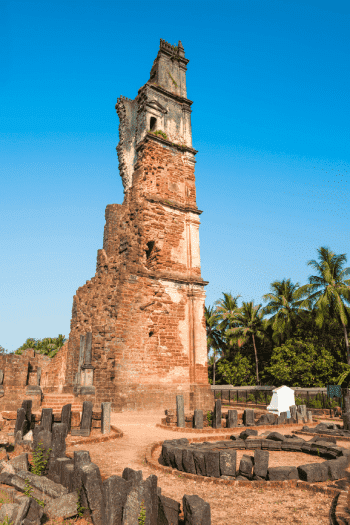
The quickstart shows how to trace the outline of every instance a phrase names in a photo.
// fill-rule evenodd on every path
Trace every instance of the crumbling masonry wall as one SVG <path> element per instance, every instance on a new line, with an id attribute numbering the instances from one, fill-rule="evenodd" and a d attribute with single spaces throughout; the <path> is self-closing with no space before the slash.
<path id="1" fill-rule="evenodd" d="M 73 392 L 75 375 L 78 365 L 81 334 L 92 332 L 92 364 L 95 368 L 93 383 L 96 390 L 95 403 L 110 401 L 114 410 L 123 410 L 174 406 L 176 394 L 183 393 L 188 406 L 193 402 L 212 406 L 212 396 L 208 389 L 207 359 L 204 308 L 204 282 L 200 276 L 200 263 L 197 238 L 199 223 L 195 195 L 194 166 L 184 162 L 182 150 L 174 152 L 164 140 L 147 137 L 139 149 L 139 159 L 134 173 L 132 186 L 126 193 L 123 205 L 107 205 L 103 248 L 98 254 L 96 275 L 77 291 L 73 304 L 65 392 Z M 196 383 L 204 388 L 193 388 Z"/>

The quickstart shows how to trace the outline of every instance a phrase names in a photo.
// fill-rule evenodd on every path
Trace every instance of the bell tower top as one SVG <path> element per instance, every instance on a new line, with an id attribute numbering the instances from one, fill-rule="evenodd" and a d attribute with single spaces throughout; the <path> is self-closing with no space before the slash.
<path id="1" fill-rule="evenodd" d="M 160 48 L 151 70 L 149 82 L 157 85 L 168 91 L 181 96 L 187 99 L 186 78 L 186 71 L 189 60 L 185 58 L 185 54 L 181 39 L 176 47 L 161 39 L 160 40 Z"/>
<path id="2" fill-rule="evenodd" d="M 166 148 L 181 148 L 182 153 L 189 162 L 195 163 L 194 156 L 196 152 L 192 145 L 191 112 L 192 101 L 187 99 L 186 80 L 187 65 L 189 60 L 185 58 L 185 50 L 180 40 L 176 47 L 161 39 L 158 53 L 151 70 L 149 80 L 138 90 L 138 94 L 134 100 L 119 96 L 116 107 L 119 118 L 119 143 L 117 149 L 119 160 L 119 168 L 125 192 L 131 187 L 134 168 L 137 162 L 140 143 L 146 139 L 161 141 Z"/>

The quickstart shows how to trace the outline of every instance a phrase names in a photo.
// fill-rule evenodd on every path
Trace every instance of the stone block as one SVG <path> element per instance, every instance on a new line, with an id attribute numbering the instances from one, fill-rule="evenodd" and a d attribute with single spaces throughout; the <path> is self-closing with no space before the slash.
<path id="1" fill-rule="evenodd" d="M 262 414 L 256 424 L 259 425 L 271 425 L 275 423 L 276 419 L 277 419 L 275 414 L 272 414 L 268 413 L 266 414 Z"/>
<path id="2" fill-rule="evenodd" d="M 17 456 L 9 461 L 9 464 L 12 465 L 15 471 L 21 470 L 24 471 L 28 471 L 29 466 L 28 461 L 28 453 L 24 453 Z"/>
<path id="3" fill-rule="evenodd" d="M 72 428 L 71 431 L 71 436 L 89 437 L 90 435 L 90 429 Z"/>
<path id="4" fill-rule="evenodd" d="M 246 426 L 251 426 L 255 425 L 254 410 L 252 409 L 245 409 L 243 413 L 243 425 Z"/>
<path id="5" fill-rule="evenodd" d="M 65 423 L 58 423 L 53 426 L 52 435 L 52 449 L 51 456 L 56 458 L 60 458 L 65 457 L 66 449 L 66 437 L 68 433 L 67 431 L 67 427 Z"/>
<path id="6" fill-rule="evenodd" d="M 68 491 L 65 487 L 52 481 L 45 476 L 38 476 L 30 472 L 26 471 L 17 471 L 16 476 L 25 481 L 27 478 L 32 487 L 33 487 L 52 498 L 57 498 L 67 493 Z"/>
<path id="7" fill-rule="evenodd" d="M 245 441 L 245 448 L 248 449 L 254 450 L 257 449 L 261 449 L 262 441 L 264 441 L 260 438 L 256 436 L 248 436 Z"/>
<path id="8" fill-rule="evenodd" d="M 50 408 L 44 408 L 42 409 L 41 418 L 41 422 L 40 424 L 43 429 L 51 432 L 52 431 L 53 417 L 52 409 Z"/>
<path id="9" fill-rule="evenodd" d="M 71 432 L 71 416 L 72 418 L 71 404 L 67 404 L 62 407 L 61 416 L 61 423 L 65 424 L 67 428 L 67 434 Z"/>
<path id="10" fill-rule="evenodd" d="M 162 495 L 158 495 L 158 520 L 157 525 L 169 525 L 178 524 L 179 520 L 180 510 L 180 503 L 172 499 Z"/>
<path id="11" fill-rule="evenodd" d="M 245 429 L 240 433 L 239 438 L 244 440 L 248 438 L 250 436 L 258 436 L 258 431 L 254 429 Z"/>
<path id="12" fill-rule="evenodd" d="M 84 401 L 83 404 L 82 416 L 81 421 L 80 427 L 82 430 L 86 430 L 91 431 L 92 414 L 93 408 L 93 403 L 90 401 Z"/>
<path id="13" fill-rule="evenodd" d="M 268 470 L 268 480 L 273 481 L 280 481 L 294 479 L 299 479 L 298 471 L 297 467 L 293 466 L 280 466 L 278 467 L 269 467 Z"/>
<path id="14" fill-rule="evenodd" d="M 4 523 L 6 516 L 8 520 L 8 524 L 14 521 L 18 512 L 18 508 L 19 508 L 18 504 L 12 503 L 5 503 L 7 504 L 2 504 L 0 510 L 0 523 Z"/>
<path id="15" fill-rule="evenodd" d="M 119 476 L 114 475 L 102 482 L 103 499 L 105 508 L 105 525 L 122 525 L 123 512 L 123 508 L 126 502 L 127 496 L 133 485 L 133 480 L 128 481 Z"/>
<path id="16" fill-rule="evenodd" d="M 143 482 L 146 488 L 148 486 L 147 492 L 150 496 L 150 508 L 151 506 L 149 517 L 149 521 L 150 525 L 157 525 L 158 511 L 158 493 L 157 480 L 158 480 L 157 476 L 152 474 Z M 146 522 L 148 521 L 148 517 L 146 515 Z"/>
<path id="17" fill-rule="evenodd" d="M 221 399 L 217 399 L 215 402 L 214 409 L 212 424 L 213 428 L 221 428 L 221 418 L 222 420 L 221 413 Z"/>
<path id="18" fill-rule="evenodd" d="M 22 405 L 22 407 L 25 411 L 25 417 L 29 424 L 31 422 L 32 408 L 32 400 L 30 399 L 26 399 L 28 400 L 23 400 Z"/>
<path id="19" fill-rule="evenodd" d="M 101 408 L 102 412 L 101 417 L 101 431 L 103 435 L 106 435 L 110 433 L 110 429 L 111 429 L 110 425 L 111 421 L 111 403 L 109 402 L 104 402 L 106 403 L 101 403 Z"/>
<path id="20" fill-rule="evenodd" d="M 123 479 L 127 481 L 131 481 L 134 483 L 138 483 L 142 481 L 143 479 L 142 471 L 140 470 L 137 471 L 131 468 L 127 467 L 128 468 L 124 468 L 122 475 Z"/>
<path id="21" fill-rule="evenodd" d="M 239 475 L 249 479 L 251 479 L 252 475 L 253 465 L 253 461 L 252 457 L 244 454 L 241 459 L 239 467 Z"/>
<path id="22" fill-rule="evenodd" d="M 44 511 L 43 507 L 40 506 L 34 498 L 30 498 L 30 503 L 28 512 L 25 519 L 29 523 L 40 524 L 41 522 L 41 518 L 43 517 Z"/>
<path id="23" fill-rule="evenodd" d="M 73 463 L 74 467 L 73 472 L 73 490 L 80 490 L 82 485 L 82 477 L 81 468 L 91 463 L 90 455 L 88 451 L 83 451 L 75 451 L 74 454 Z M 84 503 L 82 506 L 86 506 Z M 82 495 L 83 497 L 83 492 Z M 87 499 L 86 502 L 87 504 Z"/>
<path id="24" fill-rule="evenodd" d="M 74 465 L 71 463 L 66 462 L 61 465 L 61 471 L 60 482 L 63 486 L 67 488 L 69 493 L 73 491 L 74 489 L 74 481 L 73 475 L 74 477 Z"/>
<path id="25" fill-rule="evenodd" d="M 220 452 L 218 451 L 207 451 L 204 453 L 205 461 L 206 475 L 209 477 L 220 477 Z"/>
<path id="26" fill-rule="evenodd" d="M 127 497 L 123 512 L 123 525 L 132 525 L 139 522 L 139 518 L 142 508 L 145 510 L 145 525 L 157 525 L 158 506 L 157 489 L 153 479 L 149 478 L 156 478 L 156 476 L 150 476 L 146 481 L 135 481 Z"/>
<path id="27" fill-rule="evenodd" d="M 289 407 L 291 418 L 296 419 L 296 415 L 297 409 L 296 405 L 293 405 Z"/>
<path id="28" fill-rule="evenodd" d="M 41 430 L 36 434 L 34 431 L 33 446 L 35 452 L 39 448 L 43 455 L 43 459 L 48 461 L 44 470 L 42 471 L 43 475 L 47 474 L 49 470 L 49 463 L 52 446 L 52 433 L 47 430 Z"/>
<path id="29" fill-rule="evenodd" d="M 184 446 L 176 446 L 173 448 L 174 454 L 175 468 L 180 471 L 184 471 L 182 460 L 182 458 Z"/>
<path id="30" fill-rule="evenodd" d="M 245 449 L 245 440 L 240 439 L 236 439 L 232 441 L 226 446 L 231 449 Z"/>
<path id="31" fill-rule="evenodd" d="M 81 467 L 82 477 L 82 481 L 89 508 L 91 512 L 92 518 L 94 525 L 105 525 L 104 508 L 102 485 L 102 481 L 99 468 L 96 464 L 92 463 Z"/>
<path id="32" fill-rule="evenodd" d="M 16 432 L 15 433 L 14 445 L 16 446 L 21 444 L 23 437 L 22 431 L 20 430 Z"/>
<path id="33" fill-rule="evenodd" d="M 262 478 L 266 478 L 267 474 L 269 458 L 269 451 L 267 450 L 255 450 L 254 453 L 254 459 L 253 476 L 257 477 L 258 476 Z"/>
<path id="34" fill-rule="evenodd" d="M 49 472 L 47 476 L 50 479 L 56 483 L 57 483 L 61 484 L 62 472 L 63 464 L 73 464 L 73 460 L 69 458 L 65 457 L 61 458 L 54 458 L 54 462 L 51 462 Z"/>
<path id="35" fill-rule="evenodd" d="M 236 476 L 236 472 L 237 454 L 236 450 L 231 450 L 233 451 L 220 451 L 219 454 L 220 476 Z"/>
<path id="36" fill-rule="evenodd" d="M 313 482 L 317 482 L 326 481 L 328 476 L 328 466 L 323 463 L 318 463 L 308 464 L 302 465 L 297 467 L 299 476 L 300 479 L 306 481 L 313 483 Z"/>
<path id="37" fill-rule="evenodd" d="M 285 436 L 277 432 L 270 432 L 266 437 L 266 439 L 277 441 L 281 441 L 281 442 L 285 440 Z"/>
<path id="38" fill-rule="evenodd" d="M 183 395 L 177 395 L 176 398 L 176 402 L 177 422 L 177 427 L 185 427 L 185 422 L 184 403 L 184 399 Z"/>
<path id="39" fill-rule="evenodd" d="M 312 413 L 312 411 L 307 411 L 307 421 L 309 422 L 313 422 Z"/>
<path id="40" fill-rule="evenodd" d="M 233 428 L 238 426 L 238 419 L 237 410 L 228 410 L 227 424 L 227 428 Z"/>
<path id="41" fill-rule="evenodd" d="M 203 410 L 194 409 L 193 424 L 193 428 L 202 429 L 203 429 Z"/>
<path id="42" fill-rule="evenodd" d="M 45 505 L 45 513 L 50 519 L 61 518 L 68 518 L 72 517 L 76 515 L 78 511 L 78 494 L 74 492 L 67 494 L 53 500 Z"/>
<path id="43" fill-rule="evenodd" d="M 184 519 L 185 525 L 211 525 L 211 516 L 210 505 L 197 495 L 183 495 L 183 505 Z"/>
<path id="44" fill-rule="evenodd" d="M 18 503 L 18 508 L 15 520 L 13 521 L 13 525 L 22 525 L 23 520 L 26 516 L 28 512 L 30 505 L 30 498 L 25 496 L 20 496 L 22 497 L 16 498 L 15 502 Z"/>
<path id="45" fill-rule="evenodd" d="M 287 437 L 281 444 L 281 450 L 288 451 L 293 451 L 300 452 L 302 449 L 302 445 L 303 441 L 300 441 L 300 442 L 293 439 L 288 439 Z"/>
<path id="46" fill-rule="evenodd" d="M 196 470 L 193 457 L 193 450 L 187 447 L 184 447 L 182 453 L 182 462 L 184 471 L 188 473 L 196 474 Z"/>
<path id="47" fill-rule="evenodd" d="M 198 450 L 193 450 L 193 458 L 196 470 L 196 474 L 199 475 L 206 476 L 205 456 L 205 452 Z"/>
<path id="48" fill-rule="evenodd" d="M 281 448 L 282 442 L 280 441 L 271 440 L 263 439 L 262 442 L 261 446 L 262 450 L 281 450 Z"/>
<path id="49" fill-rule="evenodd" d="M 328 460 L 323 463 L 323 465 L 325 465 L 327 469 L 327 478 L 331 480 L 337 480 L 346 477 L 347 460 L 345 460 L 345 462 L 343 457 L 341 457 L 337 459 Z"/>
<path id="50" fill-rule="evenodd" d="M 17 416 L 14 430 L 14 434 L 15 436 L 17 432 L 22 430 L 23 425 L 26 420 L 26 410 L 23 408 L 19 408 L 17 411 Z"/>

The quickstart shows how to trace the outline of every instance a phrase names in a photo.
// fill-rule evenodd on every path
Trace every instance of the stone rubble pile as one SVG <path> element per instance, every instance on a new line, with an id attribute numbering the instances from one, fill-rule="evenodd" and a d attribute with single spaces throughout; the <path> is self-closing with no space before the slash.
<path id="1" fill-rule="evenodd" d="M 92 463 L 88 451 L 74 451 L 74 458 L 66 457 L 66 438 L 69 430 L 70 410 L 64 406 L 61 423 L 53 423 L 52 409 L 43 409 L 42 413 L 41 424 L 33 428 L 33 442 L 28 439 L 28 432 L 22 440 L 23 435 L 29 428 L 28 423 L 31 419 L 31 402 L 26 400 L 17 413 L 15 443 L 22 446 L 30 443 L 30 450 L 36 450 L 40 445 L 44 458 L 48 458 L 47 464 L 40 477 L 29 470 L 28 453 L 26 452 L 10 460 L 0 461 L 0 483 L 11 487 L 14 503 L 2 505 L 0 509 L 0 524 L 6 517 L 16 525 L 39 525 L 48 519 L 69 518 L 78 515 L 78 508 L 85 507 L 90 512 L 94 525 L 137 525 L 142 508 L 145 512 L 145 525 L 179 525 L 180 503 L 167 497 L 161 495 L 161 488 L 157 486 L 157 476 L 151 475 L 143 481 L 142 471 L 125 468 L 121 476 L 112 475 L 103 482 L 98 465 Z M 197 495 L 183 495 L 184 525 L 211 525 L 210 505 Z M 92 411 L 89 404 L 82 419 L 83 430 L 88 429 Z M 110 414 L 110 410 L 104 410 L 106 420 L 103 428 L 108 429 Z M 24 493 L 28 488 L 28 482 L 32 490 L 31 497 L 17 493 Z M 36 500 L 43 502 L 43 507 Z"/>
<path id="2" fill-rule="evenodd" d="M 341 424 L 329 423 L 320 423 L 314 427 L 311 428 L 307 426 L 302 426 L 302 431 L 317 433 L 340 437 L 342 436 L 346 437 L 350 437 L 350 431 L 343 428 Z"/>
<path id="3" fill-rule="evenodd" d="M 203 476 L 227 479 L 256 480 L 279 480 L 298 479 L 310 482 L 326 481 L 327 479 L 336 480 L 345 477 L 345 470 L 350 462 L 350 450 L 337 446 L 334 438 L 320 438 L 316 436 L 309 441 L 293 436 L 285 436 L 277 432 L 266 432 L 259 436 L 256 430 L 247 428 L 238 436 L 230 436 L 230 440 L 214 442 L 194 443 L 189 444 L 187 438 L 175 440 L 167 440 L 163 442 L 159 463 L 181 471 Z M 300 452 L 315 454 L 328 459 L 322 463 L 314 463 L 301 465 L 297 467 L 269 467 L 269 450 L 276 450 Z M 243 455 L 237 471 L 236 465 L 237 459 L 237 449 L 254 449 L 254 456 Z"/>

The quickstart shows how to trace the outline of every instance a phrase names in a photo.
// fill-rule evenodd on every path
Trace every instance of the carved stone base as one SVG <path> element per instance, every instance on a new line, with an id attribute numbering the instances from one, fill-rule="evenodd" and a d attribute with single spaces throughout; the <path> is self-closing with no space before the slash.
<path id="1" fill-rule="evenodd" d="M 81 386 L 80 389 L 79 395 L 95 395 L 95 387 L 93 386 Z"/>

